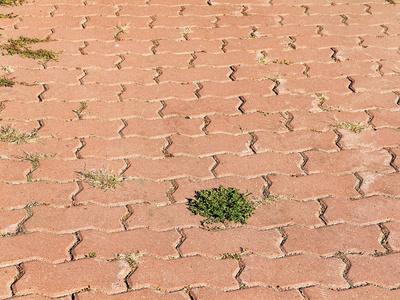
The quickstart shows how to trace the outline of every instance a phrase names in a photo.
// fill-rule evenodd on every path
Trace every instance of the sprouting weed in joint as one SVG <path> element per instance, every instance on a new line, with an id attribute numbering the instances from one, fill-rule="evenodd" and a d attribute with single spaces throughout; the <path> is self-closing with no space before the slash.
<path id="1" fill-rule="evenodd" d="M 83 181 L 96 188 L 98 188 L 106 190 L 114 189 L 120 185 L 122 185 L 122 184 L 125 179 L 123 176 L 108 174 L 107 172 L 103 171 L 85 171 L 83 172 L 79 172 L 80 178 Z"/>
<path id="2" fill-rule="evenodd" d="M 10 87 L 14 86 L 16 82 L 11 79 L 6 77 L 7 76 L 1 76 L 0 79 L 0 86 L 3 87 Z"/>
<path id="3" fill-rule="evenodd" d="M 278 59 L 274 60 L 273 59 L 272 63 L 277 64 L 291 65 L 295 63 L 290 61 L 289 61 L 285 59 L 283 60 L 276 60 Z"/>
<path id="4" fill-rule="evenodd" d="M 12 13 L 10 14 L 0 14 L 0 19 L 3 18 L 4 18 L 10 19 L 15 18 L 19 16 Z"/>
<path id="5" fill-rule="evenodd" d="M 25 156 L 20 156 L 19 158 L 23 161 L 27 161 L 31 162 L 32 165 L 34 169 L 38 167 L 40 159 L 52 157 L 55 155 L 37 153 L 33 154 L 31 154 L 25 153 Z"/>
<path id="6" fill-rule="evenodd" d="M 97 257 L 96 256 L 96 253 L 94 252 L 89 252 L 88 255 L 88 257 L 93 258 Z"/>
<path id="7" fill-rule="evenodd" d="M 363 133 L 362 132 L 370 129 L 372 127 L 369 125 L 365 124 L 361 122 L 357 123 L 347 122 L 342 122 L 335 125 L 334 126 L 335 129 L 343 129 L 352 131 L 357 134 Z"/>
<path id="8" fill-rule="evenodd" d="M 116 41 L 120 41 L 121 39 L 121 35 L 128 32 L 129 28 L 130 28 L 129 23 L 126 25 L 119 25 L 114 28 L 118 31 L 117 32 L 114 37 Z"/>
<path id="9" fill-rule="evenodd" d="M 34 39 L 22 36 L 17 39 L 12 38 L 8 39 L 8 43 L 0 46 L 0 49 L 3 50 L 2 55 L 19 55 L 22 57 L 34 59 L 42 59 L 45 61 L 58 61 L 58 53 L 53 51 L 43 49 L 33 50 L 29 46 L 33 44 L 44 43 L 52 41 L 48 38 L 44 39 Z"/>
<path id="10" fill-rule="evenodd" d="M 14 6 L 21 5 L 26 1 L 24 0 L 0 0 L 0 6 Z"/>
<path id="11" fill-rule="evenodd" d="M 19 130 L 15 129 L 10 126 L 5 126 L 0 129 L 0 141 L 3 142 L 7 142 L 11 144 L 13 143 L 18 144 L 24 144 L 36 141 L 39 137 L 36 131 L 31 132 L 29 133 L 25 133 Z"/>
<path id="12" fill-rule="evenodd" d="M 253 200 L 254 206 L 257 208 L 264 205 L 271 205 L 278 201 L 282 199 L 282 197 L 280 196 L 278 196 L 270 194 L 268 196 L 261 198 L 257 198 Z"/>

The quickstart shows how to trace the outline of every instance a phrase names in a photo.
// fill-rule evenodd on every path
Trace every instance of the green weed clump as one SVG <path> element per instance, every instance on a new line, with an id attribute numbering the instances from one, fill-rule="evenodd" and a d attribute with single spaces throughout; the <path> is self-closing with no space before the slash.
<path id="1" fill-rule="evenodd" d="M 17 16 L 18 15 L 14 15 L 12 12 L 11 14 L 0 14 L 0 19 L 2 18 L 13 19 L 11 18 L 16 18 Z"/>
<path id="2" fill-rule="evenodd" d="M 33 50 L 30 47 L 30 45 L 39 43 L 43 43 L 51 41 L 50 39 L 34 39 L 22 36 L 17 39 L 10 38 L 7 44 L 1 45 L 0 48 L 2 50 L 4 50 L 3 55 L 19 55 L 26 58 L 37 59 L 42 59 L 45 61 L 52 61 L 50 60 L 56 61 L 58 60 L 58 56 L 56 52 L 48 50 L 43 49 Z"/>
<path id="3" fill-rule="evenodd" d="M 195 197 L 189 200 L 189 210 L 196 215 L 200 215 L 206 218 L 203 223 L 233 222 L 237 223 L 246 224 L 247 219 L 250 218 L 256 208 L 253 203 L 247 197 L 251 194 L 245 194 L 241 193 L 235 188 L 226 188 L 222 186 L 218 188 L 213 188 L 213 189 L 197 191 Z"/>
<path id="4" fill-rule="evenodd" d="M 0 86 L 5 87 L 11 87 L 15 85 L 15 81 L 4 76 L 0 76 Z"/>
<path id="5" fill-rule="evenodd" d="M 0 141 L 3 142 L 14 143 L 19 144 L 23 144 L 35 141 L 40 138 L 39 137 L 37 133 L 38 132 L 25 133 L 19 130 L 15 129 L 10 126 L 5 126 L 0 129 Z"/>
<path id="6" fill-rule="evenodd" d="M 21 5 L 26 1 L 24 0 L 0 0 L 0 6 L 14 6 Z"/>
<path id="7" fill-rule="evenodd" d="M 125 179 L 125 178 L 121 176 L 108 174 L 104 171 L 83 171 L 85 172 L 81 172 L 77 173 L 81 176 L 81 180 L 93 186 L 93 187 L 102 189 L 107 190 L 114 189 L 118 186 L 122 184 Z"/>

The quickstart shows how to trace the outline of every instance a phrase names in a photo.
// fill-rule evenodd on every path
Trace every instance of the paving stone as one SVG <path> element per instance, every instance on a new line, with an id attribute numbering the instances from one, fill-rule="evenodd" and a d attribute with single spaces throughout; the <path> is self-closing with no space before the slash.
<path id="1" fill-rule="evenodd" d="M 0 296 L 5 298 L 10 297 L 12 296 L 12 292 L 10 287 L 11 285 L 15 280 L 15 278 L 19 273 L 16 267 L 12 266 L 10 267 L 0 268 L 0 283 L 1 281 L 0 290 Z"/>
<path id="2" fill-rule="evenodd" d="M 303 294 L 312 299 L 325 299 L 329 300 L 344 299 L 354 300 L 359 299 L 382 299 L 382 297 L 389 300 L 394 300 L 398 298 L 400 293 L 399 290 L 387 290 L 387 289 L 375 286 L 364 286 L 346 290 L 336 291 L 319 287 L 310 287 L 302 290 Z"/>

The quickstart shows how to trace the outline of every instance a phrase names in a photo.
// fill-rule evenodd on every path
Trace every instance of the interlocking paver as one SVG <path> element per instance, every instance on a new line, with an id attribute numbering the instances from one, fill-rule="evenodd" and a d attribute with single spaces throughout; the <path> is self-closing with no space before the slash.
<path id="1" fill-rule="evenodd" d="M 36 0 L 18 2 L 13 6 L 2 6 L 0 52 L 6 53 L 6 45 L 21 37 L 47 41 L 20 39 L 29 43 L 20 55 L 4 55 L 0 65 L 0 245 L 0 298 L 43 299 L 122 299 L 131 298 L 190 299 L 263 298 L 274 299 L 321 299 L 398 298 L 396 269 L 398 260 L 400 180 L 399 59 L 400 6 L 387 1 L 343 0 L 328 1 L 314 0 L 183 0 Z M 188 202 L 200 191 L 222 186 L 238 188 L 257 208 L 245 224 L 209 224 L 188 209 Z M 113 182 L 102 182 L 103 186 L 89 182 L 82 172 L 94 172 L 104 180 L 122 180 L 113 188 Z M 56 52 L 57 60 L 31 59 L 39 54 L 49 55 L 48 51 Z M 36 133 L 38 138 L 25 144 L 24 134 Z"/>

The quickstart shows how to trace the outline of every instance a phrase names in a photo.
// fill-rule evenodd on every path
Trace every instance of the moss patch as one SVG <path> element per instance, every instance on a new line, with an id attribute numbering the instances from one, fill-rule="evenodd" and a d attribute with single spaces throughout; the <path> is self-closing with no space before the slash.
<path id="1" fill-rule="evenodd" d="M 189 210 L 196 215 L 200 215 L 207 218 L 202 222 L 206 224 L 211 223 L 219 223 L 232 222 L 246 224 L 247 219 L 251 216 L 256 208 L 255 207 L 252 201 L 248 200 L 249 194 L 240 193 L 236 188 L 227 188 L 220 186 L 219 188 L 197 191 L 195 196 L 193 199 L 189 199 Z"/>
<path id="2" fill-rule="evenodd" d="M 24 144 L 29 143 L 35 141 L 39 138 L 38 133 L 34 131 L 30 133 L 25 133 L 19 130 L 15 129 L 10 126 L 5 126 L 0 129 L 0 141 L 3 142 L 13 143 L 20 144 Z"/>
<path id="3" fill-rule="evenodd" d="M 0 49 L 3 50 L 3 55 L 19 55 L 22 57 L 34 59 L 42 59 L 45 61 L 57 61 L 58 57 L 57 53 L 53 51 L 42 49 L 34 50 L 30 49 L 30 45 L 40 43 L 45 43 L 51 41 L 50 39 L 34 39 L 22 36 L 17 39 L 9 38 L 8 43 L 0 46 Z"/>
<path id="4" fill-rule="evenodd" d="M 103 171 L 83 171 L 85 172 L 81 172 L 77 173 L 81 176 L 81 180 L 87 183 L 96 188 L 98 188 L 106 190 L 114 189 L 120 185 L 122 185 L 122 184 L 125 179 L 124 177 L 115 175 L 107 174 L 107 172 Z"/>

